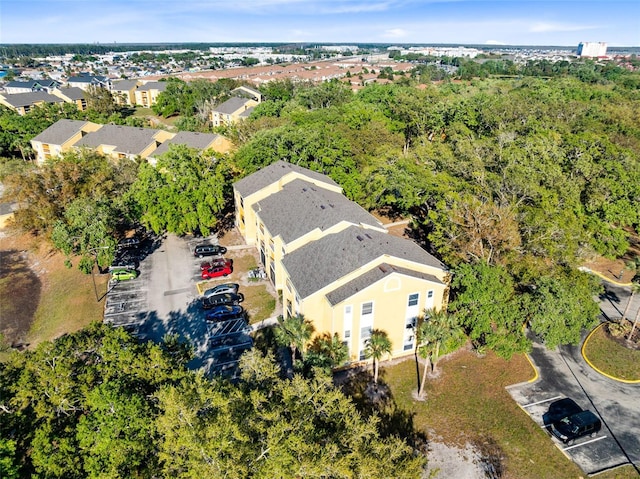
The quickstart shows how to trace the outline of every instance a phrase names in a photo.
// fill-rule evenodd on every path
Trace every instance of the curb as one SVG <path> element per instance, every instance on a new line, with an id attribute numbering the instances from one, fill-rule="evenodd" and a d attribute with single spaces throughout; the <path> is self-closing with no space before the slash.
<path id="1" fill-rule="evenodd" d="M 604 325 L 604 323 L 601 323 L 593 329 L 585 339 L 581 348 L 581 354 L 586 363 L 595 371 L 604 376 L 610 379 L 620 382 L 628 384 L 640 384 L 640 380 L 627 380 L 616 377 L 604 372 L 599 369 L 589 360 L 585 354 L 585 348 L 588 342 L 591 337 L 598 329 Z"/>
<path id="2" fill-rule="evenodd" d="M 595 275 L 599 277 L 603 280 L 612 284 L 619 286 L 626 287 L 630 287 L 633 283 L 629 282 L 627 283 L 622 283 L 608 278 L 601 273 L 598 272 L 590 269 L 586 267 L 579 267 L 578 269 L 581 271 L 589 273 Z"/>

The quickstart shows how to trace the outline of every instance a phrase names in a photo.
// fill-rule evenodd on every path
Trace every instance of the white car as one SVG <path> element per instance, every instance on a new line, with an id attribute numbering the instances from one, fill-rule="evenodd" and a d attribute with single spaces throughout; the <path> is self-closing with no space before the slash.
<path id="1" fill-rule="evenodd" d="M 237 294 L 239 287 L 239 285 L 235 283 L 224 283 L 204 291 L 203 295 L 204 299 L 214 295 L 220 294 L 231 293 Z"/>

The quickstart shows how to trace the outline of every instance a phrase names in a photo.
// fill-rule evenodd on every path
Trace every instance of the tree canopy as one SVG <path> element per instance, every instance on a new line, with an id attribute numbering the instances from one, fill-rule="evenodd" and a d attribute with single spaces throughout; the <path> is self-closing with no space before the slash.
<path id="1" fill-rule="evenodd" d="M 68 479 L 94 477 L 120 478 L 139 477 L 193 478 L 208 477 L 251 478 L 295 477 L 324 478 L 419 478 L 426 460 L 401 439 L 380 434 L 380 419 L 375 414 L 364 418 L 351 400 L 333 385 L 330 377 L 318 370 L 310 380 L 298 375 L 284 380 L 273 358 L 254 350 L 241 357 L 239 383 L 233 384 L 221 378 L 207 379 L 202 374 L 186 370 L 181 356 L 172 355 L 167 347 L 149 342 L 140 344 L 122 330 L 94 323 L 90 328 L 40 345 L 33 351 L 13 355 L 7 363 L 0 363 L 0 465 L 8 478 L 36 476 Z"/>

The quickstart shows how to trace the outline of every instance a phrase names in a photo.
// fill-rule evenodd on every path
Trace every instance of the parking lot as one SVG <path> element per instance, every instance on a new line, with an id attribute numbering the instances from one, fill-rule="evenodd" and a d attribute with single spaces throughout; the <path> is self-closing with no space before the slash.
<path id="1" fill-rule="evenodd" d="M 541 344 L 535 344 L 531 356 L 540 374 L 538 380 L 509 387 L 508 391 L 521 407 L 541 428 L 545 428 L 543 416 L 548 411 L 550 403 L 563 398 L 572 398 L 582 409 L 588 409 L 595 413 L 602 421 L 602 430 L 593 438 L 587 436 L 577 440 L 571 445 L 564 444 L 549 433 L 549 439 L 589 475 L 628 464 L 634 464 L 637 469 L 640 464 L 640 384 L 624 384 L 602 376 L 591 369 L 582 358 L 579 347 L 575 346 L 562 347 L 550 352 Z"/>
<path id="2" fill-rule="evenodd" d="M 177 334 L 180 338 L 189 340 L 195 349 L 195 357 L 188 366 L 192 368 L 202 368 L 206 374 L 222 373 L 231 376 L 235 374 L 238 359 L 243 352 L 252 347 L 253 343 L 246 320 L 242 319 L 220 322 L 207 322 L 201 306 L 196 285 L 201 281 L 200 263 L 206 260 L 192 255 L 196 244 L 206 243 L 217 244 L 216 238 L 181 238 L 169 235 L 162 238 L 151 238 L 144 241 L 137 252 L 140 263 L 138 269 L 140 274 L 136 279 L 110 283 L 106 297 L 104 319 L 111 325 L 124 327 L 142 340 L 161 341 L 166 334 Z M 239 282 L 235 279 L 221 278 L 211 283 Z M 233 259 L 233 255 L 230 251 L 224 256 Z"/>

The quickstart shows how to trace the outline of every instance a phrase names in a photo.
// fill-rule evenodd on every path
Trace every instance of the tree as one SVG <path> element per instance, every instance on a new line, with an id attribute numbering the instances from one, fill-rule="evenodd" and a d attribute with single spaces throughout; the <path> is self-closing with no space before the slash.
<path id="1" fill-rule="evenodd" d="M 87 109 L 92 110 L 98 114 L 103 118 L 108 118 L 118 110 L 118 107 L 112 94 L 109 90 L 103 87 L 95 86 L 92 85 L 83 93 L 87 104 Z"/>
<path id="2" fill-rule="evenodd" d="M 624 322 L 626 319 L 627 314 L 629 310 L 635 295 L 640 292 L 640 283 L 634 282 L 631 283 L 630 291 L 630 295 L 626 306 L 621 317 L 620 322 Z"/>
<path id="3" fill-rule="evenodd" d="M 277 342 L 282 346 L 289 347 L 291 351 L 291 355 L 292 361 L 295 365 L 298 350 L 302 355 L 306 350 L 307 345 L 313 333 L 313 325 L 300 314 L 296 314 L 295 316 L 279 317 L 279 327 L 275 329 L 275 337 Z"/>
<path id="4" fill-rule="evenodd" d="M 600 312 L 599 305 L 594 299 L 602 290 L 602 286 L 596 276 L 571 269 L 559 271 L 550 276 L 543 276 L 536 280 L 533 292 L 528 295 L 527 301 L 523 303 L 523 311 L 527 316 L 532 331 L 541 336 L 548 348 L 554 348 L 560 344 L 576 344 L 580 341 L 582 330 L 591 328 L 597 323 Z"/>
<path id="5" fill-rule="evenodd" d="M 492 349 L 500 356 L 509 359 L 514 353 L 527 351 L 530 343 L 525 336 L 523 327 L 526 319 L 521 312 L 520 298 L 516 294 L 513 279 L 503 266 L 491 266 L 483 262 L 475 264 L 461 264 L 454 271 L 452 283 L 453 298 L 448 310 L 457 315 L 469 336 L 475 345 Z"/>
<path id="6" fill-rule="evenodd" d="M 424 387 L 426 382 L 429 365 L 435 372 L 442 346 L 450 339 L 456 336 L 462 330 L 457 323 L 457 318 L 443 310 L 438 310 L 430 309 L 424 311 L 417 330 L 417 337 L 418 343 L 417 350 L 419 355 L 426 361 L 418 394 L 421 398 L 424 394 Z"/>
<path id="7" fill-rule="evenodd" d="M 373 358 L 374 372 L 374 385 L 378 383 L 379 364 L 380 360 L 386 355 L 391 354 L 392 349 L 392 345 L 387 333 L 384 331 L 375 329 L 371 332 L 371 336 L 366 340 L 365 349 L 365 358 Z"/>
<path id="8" fill-rule="evenodd" d="M 332 336 L 326 333 L 315 338 L 307 353 L 305 360 L 305 369 L 316 366 L 321 367 L 329 371 L 344 364 L 348 358 L 348 350 L 346 345 L 336 333 Z"/>
<path id="9" fill-rule="evenodd" d="M 197 231 L 206 236 L 217 226 L 218 218 L 226 207 L 230 196 L 230 176 L 226 162 L 220 161 L 210 152 L 203 152 L 181 145 L 172 146 L 158 161 L 156 167 L 143 162 L 140 166 L 138 178 L 131 188 L 130 195 L 135 201 L 141 213 L 140 219 L 143 224 L 157 233 L 166 231 L 178 234 L 192 233 Z"/>

